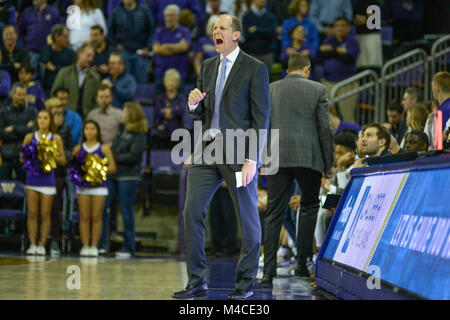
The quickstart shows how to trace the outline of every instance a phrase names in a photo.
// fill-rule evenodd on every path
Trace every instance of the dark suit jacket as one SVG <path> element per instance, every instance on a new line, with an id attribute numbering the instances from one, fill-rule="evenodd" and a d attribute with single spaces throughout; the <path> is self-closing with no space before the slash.
<path id="1" fill-rule="evenodd" d="M 270 98 L 271 108 L 270 129 L 279 129 L 279 167 L 302 167 L 312 169 L 323 173 L 325 168 L 331 168 L 334 161 L 334 150 L 333 137 L 329 114 L 329 105 L 325 86 L 320 83 L 309 80 L 297 74 L 292 74 L 283 79 L 270 84 Z"/>
<path id="2" fill-rule="evenodd" d="M 246 54 L 241 49 L 227 78 L 224 88 L 220 108 L 220 126 L 224 140 L 224 155 L 226 154 L 227 142 L 225 129 L 243 129 L 242 134 L 237 135 L 242 139 L 246 130 L 251 129 L 256 130 L 257 136 L 260 129 L 268 129 L 270 112 L 269 95 L 269 81 L 268 72 L 265 64 L 254 58 Z M 211 122 L 214 109 L 215 99 L 215 89 L 221 55 L 218 55 L 202 62 L 201 68 L 197 83 L 197 88 L 202 92 L 206 92 L 206 96 L 200 103 L 194 111 L 190 111 L 188 103 L 186 106 L 188 112 L 195 119 L 202 119 L 202 133 L 211 127 Z M 262 148 L 264 147 L 264 141 L 258 139 L 258 148 L 253 149 L 249 148 L 248 139 L 246 139 L 245 150 L 245 159 L 249 159 L 257 162 L 259 168 Z M 235 138 L 234 149 L 234 163 L 229 165 L 235 171 L 239 171 L 243 164 L 238 163 L 237 155 L 238 147 Z"/>

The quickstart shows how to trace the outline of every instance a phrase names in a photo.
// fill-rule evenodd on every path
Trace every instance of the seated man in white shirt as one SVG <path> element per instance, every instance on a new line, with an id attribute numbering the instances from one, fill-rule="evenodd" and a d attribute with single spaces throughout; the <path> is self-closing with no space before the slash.
<path id="1" fill-rule="evenodd" d="M 338 194 L 342 194 L 350 179 L 350 172 L 356 157 L 356 147 L 354 134 L 346 133 L 342 133 L 334 138 L 334 147 L 335 161 L 332 178 L 328 179 L 322 178 L 322 185 L 320 193 L 321 201 L 322 205 L 325 201 L 327 193 Z M 320 208 L 315 232 L 316 246 L 320 247 L 324 239 L 334 211 Z"/>
<path id="2" fill-rule="evenodd" d="M 353 135 L 347 133 L 343 133 L 335 137 L 334 142 L 335 164 L 335 174 L 329 179 L 324 179 L 322 185 L 324 191 L 329 192 L 335 194 L 341 194 L 345 188 L 349 180 L 349 173 L 355 160 L 356 152 L 355 153 L 356 147 Z"/>

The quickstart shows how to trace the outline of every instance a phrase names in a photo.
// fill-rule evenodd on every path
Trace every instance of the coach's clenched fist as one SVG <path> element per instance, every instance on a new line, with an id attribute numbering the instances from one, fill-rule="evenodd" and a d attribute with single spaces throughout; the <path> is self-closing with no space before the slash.
<path id="1" fill-rule="evenodd" d="M 193 105 L 197 105 L 206 95 L 206 92 L 202 93 L 199 89 L 195 88 L 197 89 L 192 90 L 189 95 L 189 104 L 193 106 Z"/>

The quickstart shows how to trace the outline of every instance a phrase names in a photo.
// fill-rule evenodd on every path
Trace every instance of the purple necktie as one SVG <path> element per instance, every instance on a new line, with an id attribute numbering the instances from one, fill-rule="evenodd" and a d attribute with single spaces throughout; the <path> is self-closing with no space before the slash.
<path id="1" fill-rule="evenodd" d="M 220 130 L 219 128 L 220 106 L 223 91 L 226 77 L 226 71 L 227 61 L 228 61 L 226 57 L 224 57 L 222 61 L 222 64 L 218 80 L 216 85 L 215 94 L 215 103 L 213 115 L 211 123 L 211 129 L 215 129 L 216 130 L 211 130 L 210 133 L 211 137 L 214 138 Z"/>

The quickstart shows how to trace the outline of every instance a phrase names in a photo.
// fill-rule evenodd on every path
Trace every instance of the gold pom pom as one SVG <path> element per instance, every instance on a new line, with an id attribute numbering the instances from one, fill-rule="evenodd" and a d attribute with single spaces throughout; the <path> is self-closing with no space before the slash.
<path id="1" fill-rule="evenodd" d="M 55 157 L 58 153 L 58 147 L 55 141 L 46 140 L 46 135 L 44 134 L 41 139 L 37 147 L 38 153 L 38 159 L 40 160 L 41 166 L 42 171 L 46 173 L 51 173 L 57 166 Z"/>
<path id="2" fill-rule="evenodd" d="M 85 162 L 82 167 L 82 170 L 86 173 L 83 178 L 87 182 L 92 186 L 101 184 L 107 180 L 107 167 L 108 161 L 107 157 L 102 159 L 96 154 L 87 153 L 86 157 Z"/>

